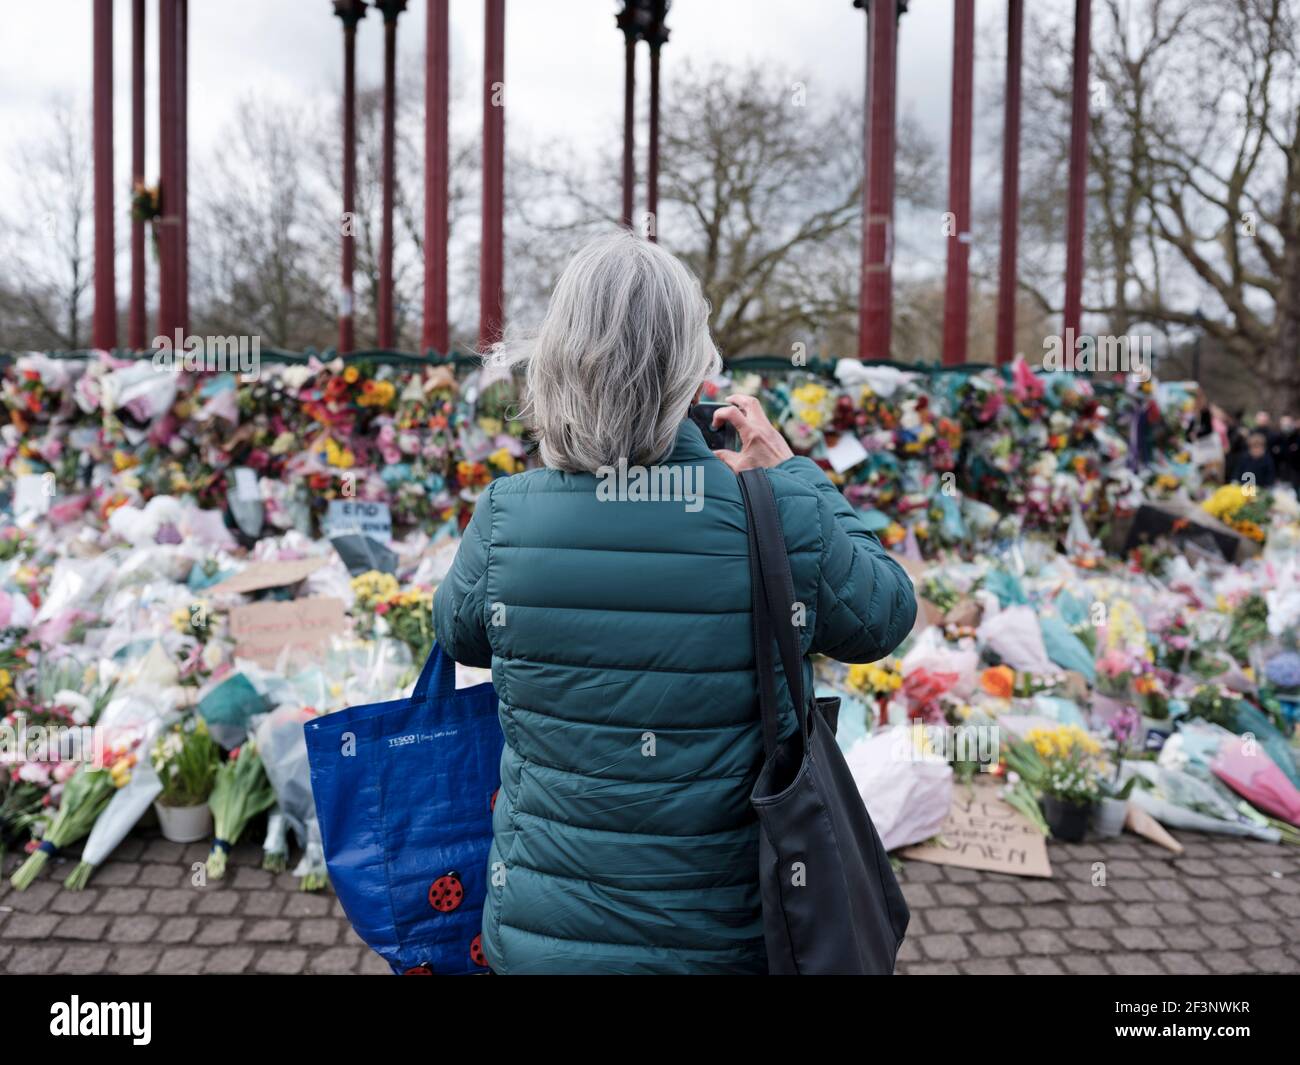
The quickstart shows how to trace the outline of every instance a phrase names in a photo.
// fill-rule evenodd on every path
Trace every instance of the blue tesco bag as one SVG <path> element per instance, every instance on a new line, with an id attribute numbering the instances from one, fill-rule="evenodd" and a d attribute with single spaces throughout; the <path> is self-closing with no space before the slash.
<path id="1" fill-rule="evenodd" d="M 491 683 L 456 690 L 454 661 L 435 645 L 410 698 L 354 707 L 309 722 L 305 730 L 313 792 L 330 879 L 347 916 L 359 936 L 400 974 L 469 974 L 487 969 L 481 946 L 481 922 L 489 874 L 487 867 L 503 739 L 497 715 L 498 699 Z"/>

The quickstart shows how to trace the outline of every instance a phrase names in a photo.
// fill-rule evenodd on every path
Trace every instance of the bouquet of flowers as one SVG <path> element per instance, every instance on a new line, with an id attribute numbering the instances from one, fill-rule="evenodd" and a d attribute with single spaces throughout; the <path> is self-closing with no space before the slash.
<path id="1" fill-rule="evenodd" d="M 1265 641 L 1268 637 L 1267 625 L 1268 607 L 1265 598 L 1258 594 L 1251 594 L 1241 601 L 1233 611 L 1231 627 L 1224 648 L 1239 662 L 1248 663 L 1251 648 Z"/>
<path id="2" fill-rule="evenodd" d="M 981 673 L 979 682 L 982 690 L 995 698 L 1010 699 L 1014 693 L 1016 676 L 1014 670 L 1004 664 L 987 668 Z"/>
<path id="3" fill-rule="evenodd" d="M 201 716 L 195 715 L 175 725 L 156 740 L 151 752 L 151 761 L 162 785 L 157 801 L 164 806 L 177 807 L 197 806 L 207 801 L 212 792 L 221 763 L 219 746 L 210 735 L 206 722 Z"/>
<path id="4" fill-rule="evenodd" d="M 887 658 L 875 663 L 851 665 L 848 670 L 847 683 L 851 690 L 861 694 L 889 697 L 903 686 L 903 678 L 896 659 Z"/>
<path id="5" fill-rule="evenodd" d="M 0 769 L 0 863 L 7 849 L 25 836 L 30 828 L 38 819 L 42 809 L 45 792 L 40 786 L 21 779 L 16 769 L 11 771 Z"/>
<path id="6" fill-rule="evenodd" d="M 1002 798 L 1014 809 L 1021 813 L 1036 828 L 1044 835 L 1048 835 L 1050 830 L 1034 790 L 1025 779 L 1015 772 L 1009 772 L 1006 786 L 1002 790 Z"/>
<path id="7" fill-rule="evenodd" d="M 1031 729 L 1024 738 L 1041 760 L 1043 768 L 1037 782 L 1039 787 L 1044 794 L 1071 805 L 1086 805 L 1094 802 L 1100 792 L 1099 777 L 1095 760 L 1101 749 L 1098 742 L 1077 726 L 1067 725 L 1049 729 Z"/>
<path id="8" fill-rule="evenodd" d="M 1268 682 L 1277 692 L 1287 694 L 1300 692 L 1300 653 L 1294 650 L 1281 650 L 1266 658 L 1263 664 L 1263 675 Z"/>
<path id="9" fill-rule="evenodd" d="M 1220 487 L 1201 504 L 1203 509 L 1242 535 L 1257 542 L 1264 542 L 1271 513 L 1272 496 L 1268 493 L 1259 491 L 1253 486 L 1231 483 Z"/>
<path id="10" fill-rule="evenodd" d="M 1035 746 L 1025 739 L 1011 743 L 1002 756 L 1005 764 L 1007 785 L 1003 792 L 1003 798 L 1015 809 L 1021 813 L 1046 836 L 1050 831 L 1039 802 L 1039 796 L 1048 772 L 1047 763 Z"/>
<path id="11" fill-rule="evenodd" d="M 370 570 L 353 578 L 351 583 L 358 607 L 371 615 L 362 625 L 362 631 L 371 636 L 390 635 L 406 644 L 411 650 L 413 658 L 424 658 L 434 640 L 431 624 L 433 591 L 427 587 L 417 586 L 403 591 L 392 575 Z"/>
<path id="12" fill-rule="evenodd" d="M 149 764 L 137 765 L 132 757 L 119 760 L 111 772 L 115 791 L 103 812 L 96 820 L 88 836 L 80 861 L 64 881 L 65 888 L 75 891 L 84 889 L 95 871 L 130 831 L 160 791 L 161 785 Z"/>
<path id="13" fill-rule="evenodd" d="M 1168 699 L 1169 693 L 1160 675 L 1150 668 L 1142 668 L 1134 678 L 1132 684 L 1133 690 L 1140 699 L 1144 715 L 1155 720 L 1166 720 L 1169 716 Z"/>
<path id="14" fill-rule="evenodd" d="M 213 812 L 215 839 L 207 861 L 208 876 L 220 880 L 225 875 L 228 853 L 247 825 L 256 815 L 270 808 L 275 803 L 275 795 L 254 744 L 251 740 L 232 752 L 228 761 L 219 767 L 209 802 Z"/>
<path id="15" fill-rule="evenodd" d="M 1176 673 L 1180 672 L 1183 664 L 1193 643 L 1193 634 L 1185 616 L 1179 613 L 1167 622 L 1159 634 L 1159 638 L 1155 641 L 1157 649 L 1157 660 L 1160 665 Z"/>
<path id="16" fill-rule="evenodd" d="M 891 657 L 876 663 L 850 665 L 845 683 L 854 692 L 874 699 L 877 709 L 877 723 L 881 725 L 888 723 L 888 705 L 893 695 L 902 688 L 904 681 L 897 660 Z"/>
<path id="17" fill-rule="evenodd" d="M 1144 573 L 1159 577 L 1174 557 L 1176 553 L 1167 540 L 1162 539 L 1152 544 L 1142 544 L 1132 550 L 1129 556 L 1130 568 L 1135 572 Z"/>
<path id="18" fill-rule="evenodd" d="M 18 891 L 26 890 L 44 868 L 52 854 L 86 836 L 110 801 L 116 788 L 125 784 L 129 778 L 129 764 L 114 762 L 113 769 L 94 768 L 88 763 L 80 766 L 67 782 L 64 788 L 58 812 L 35 849 L 11 877 L 10 884 Z"/>
<path id="19" fill-rule="evenodd" d="M 1237 701 L 1240 697 L 1239 693 L 1221 685 L 1201 684 L 1196 687 L 1189 702 L 1188 713 L 1190 717 L 1199 717 L 1208 722 L 1233 730 L 1236 717 L 1235 712 Z"/>
<path id="20" fill-rule="evenodd" d="M 1129 697 L 1134 674 L 1138 672 L 1139 666 L 1136 658 L 1124 650 L 1117 648 L 1105 652 L 1097 661 L 1097 688 L 1104 694 L 1114 698 L 1123 700 Z"/>

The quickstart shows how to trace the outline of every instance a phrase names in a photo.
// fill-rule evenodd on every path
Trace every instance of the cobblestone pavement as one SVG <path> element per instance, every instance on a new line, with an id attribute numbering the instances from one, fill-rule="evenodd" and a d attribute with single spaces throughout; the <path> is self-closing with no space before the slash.
<path id="1" fill-rule="evenodd" d="M 1139 974 L 1300 973 L 1300 850 L 1179 832 L 1186 851 L 1180 858 L 1137 838 L 1071 845 L 1050 843 L 1053 879 L 1028 879 L 907 861 L 900 877 L 913 914 L 900 959 L 900 973 Z M 149 835 L 129 837 L 82 892 L 69 892 L 60 885 L 72 862 L 54 861 L 27 892 L 16 893 L 7 882 L 22 855 L 7 856 L 0 885 L 0 973 L 387 973 L 387 966 L 356 938 L 332 894 L 303 894 L 292 876 L 261 871 L 259 845 L 245 842 L 234 848 L 227 878 L 202 888 L 190 886 L 192 864 L 206 857 L 206 844 L 177 845 Z M 1096 862 L 1104 863 L 1106 886 L 1094 886 Z"/>

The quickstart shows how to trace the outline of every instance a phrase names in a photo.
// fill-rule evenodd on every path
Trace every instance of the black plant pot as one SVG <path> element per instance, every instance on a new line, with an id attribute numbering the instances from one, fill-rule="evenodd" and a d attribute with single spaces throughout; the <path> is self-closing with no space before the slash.
<path id="1" fill-rule="evenodd" d="M 1053 838 L 1063 842 L 1081 842 L 1085 835 L 1092 809 L 1092 804 L 1082 804 L 1070 803 L 1051 796 L 1044 796 L 1041 802 L 1043 813 Z"/>

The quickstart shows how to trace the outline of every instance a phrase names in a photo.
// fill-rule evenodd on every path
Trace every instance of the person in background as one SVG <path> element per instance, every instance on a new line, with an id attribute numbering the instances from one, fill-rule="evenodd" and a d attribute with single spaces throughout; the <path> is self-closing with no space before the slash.
<path id="1" fill-rule="evenodd" d="M 1269 412 L 1261 410 L 1256 412 L 1254 430 L 1263 433 L 1266 439 L 1269 450 L 1272 454 L 1274 444 L 1278 437 L 1277 431 L 1273 425 Z"/>
<path id="2" fill-rule="evenodd" d="M 1276 440 L 1270 450 L 1275 463 L 1277 480 L 1293 485 L 1300 484 L 1300 431 L 1293 416 L 1287 414 L 1280 417 Z"/>
<path id="3" fill-rule="evenodd" d="M 1246 453 L 1249 430 L 1246 425 L 1244 409 L 1239 408 L 1230 416 L 1228 431 L 1228 444 L 1226 458 L 1227 469 L 1231 471 L 1238 460 Z"/>
<path id="4" fill-rule="evenodd" d="M 1269 451 L 1268 433 L 1256 428 L 1249 436 L 1246 452 L 1238 458 L 1231 468 L 1230 480 L 1241 483 L 1248 477 L 1254 478 L 1250 483 L 1260 488 L 1270 488 L 1277 481 L 1276 470 L 1273 458 Z"/>
<path id="5" fill-rule="evenodd" d="M 1230 417 L 1219 405 L 1213 404 L 1210 408 L 1213 430 L 1219 438 L 1225 454 L 1229 453 L 1232 444 L 1231 433 L 1233 427 Z"/>
<path id="6" fill-rule="evenodd" d="M 1195 397 L 1193 410 L 1188 417 L 1188 438 L 1194 440 L 1210 436 L 1214 431 L 1211 411 L 1203 391 L 1198 390 Z"/>

